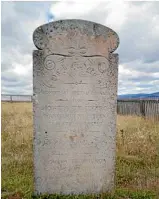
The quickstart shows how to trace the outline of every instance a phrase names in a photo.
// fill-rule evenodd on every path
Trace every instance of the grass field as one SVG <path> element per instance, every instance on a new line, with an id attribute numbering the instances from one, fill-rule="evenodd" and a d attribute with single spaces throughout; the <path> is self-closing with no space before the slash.
<path id="1" fill-rule="evenodd" d="M 118 116 L 117 121 L 117 150 L 116 173 L 116 190 L 114 198 L 159 198 L 159 122 L 152 121 L 137 117 L 129 116 Z M 2 188 L 1 193 L 4 198 L 8 195 L 18 192 L 22 194 L 24 198 L 31 198 L 33 191 L 33 152 L 32 148 L 33 130 L 32 107 L 32 103 L 2 103 L 2 115 L 1 119 L 2 123 L 1 143 L 2 155 Z M 18 198 L 18 196 L 14 198 Z"/>

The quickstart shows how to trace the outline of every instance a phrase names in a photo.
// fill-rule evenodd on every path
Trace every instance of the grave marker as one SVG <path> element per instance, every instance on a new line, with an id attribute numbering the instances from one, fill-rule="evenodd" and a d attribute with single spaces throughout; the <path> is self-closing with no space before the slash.
<path id="1" fill-rule="evenodd" d="M 119 38 L 115 32 L 109 28 L 99 24 L 82 20 L 62 20 L 43 25 L 39 27 L 34 31 L 33 38 L 34 43 L 38 50 L 34 50 L 33 55 L 33 84 L 34 134 L 34 161 L 35 189 L 36 193 L 40 193 L 85 194 L 105 192 L 113 190 L 114 184 L 115 160 L 116 141 L 115 139 L 116 131 L 117 86 L 118 74 L 118 55 L 113 53 L 118 46 L 119 42 Z"/>

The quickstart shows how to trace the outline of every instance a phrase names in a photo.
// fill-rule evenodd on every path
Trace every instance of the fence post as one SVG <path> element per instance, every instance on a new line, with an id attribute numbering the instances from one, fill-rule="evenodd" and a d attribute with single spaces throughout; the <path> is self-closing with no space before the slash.
<path id="1" fill-rule="evenodd" d="M 141 116 L 145 117 L 145 102 L 146 101 L 142 100 L 140 102 L 140 108 Z"/>

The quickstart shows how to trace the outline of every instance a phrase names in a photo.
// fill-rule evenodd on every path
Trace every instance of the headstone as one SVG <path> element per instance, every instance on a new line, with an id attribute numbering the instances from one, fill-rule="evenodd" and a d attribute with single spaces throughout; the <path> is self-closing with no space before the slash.
<path id="1" fill-rule="evenodd" d="M 86 194 L 106 192 L 112 190 L 114 186 L 116 141 L 115 137 L 116 133 L 117 84 L 118 76 L 118 54 L 111 54 L 118 47 L 119 39 L 116 33 L 109 28 L 99 24 L 88 21 L 80 20 L 60 20 L 43 25 L 39 27 L 34 31 L 33 38 L 34 43 L 38 50 L 33 50 L 33 86 L 34 132 L 34 163 L 35 185 L 35 193 L 47 193 L 51 194 L 55 193 L 68 194 Z"/>

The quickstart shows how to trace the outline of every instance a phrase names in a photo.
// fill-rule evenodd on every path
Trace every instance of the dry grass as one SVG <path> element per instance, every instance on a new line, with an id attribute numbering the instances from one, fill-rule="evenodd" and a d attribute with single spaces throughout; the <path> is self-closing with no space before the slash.
<path id="1" fill-rule="evenodd" d="M 2 150 L 2 193 L 4 192 L 8 193 L 9 192 L 20 191 L 25 195 L 29 195 L 33 190 L 33 171 L 32 152 L 33 154 L 32 145 L 33 132 L 32 127 L 32 104 L 26 103 L 2 103 L 2 136 L 1 134 L 2 140 L 1 144 Z"/>
<path id="2" fill-rule="evenodd" d="M 157 121 L 149 120 L 145 120 L 144 118 L 129 116 L 118 116 L 118 120 L 117 123 L 118 127 L 117 140 L 117 168 L 116 166 L 117 174 L 117 182 L 119 186 L 124 186 L 128 188 L 144 190 L 150 190 L 159 191 L 159 124 Z"/>
<path id="3" fill-rule="evenodd" d="M 141 118 L 130 116 L 118 116 L 117 123 L 117 127 L 118 131 L 117 136 L 117 150 L 116 173 L 116 182 L 117 188 L 136 190 L 149 190 L 157 193 L 159 186 L 159 123 Z M 33 136 L 32 105 L 31 103 L 2 103 L 2 194 L 14 192 L 21 192 L 26 198 L 30 198 L 33 191 L 33 167 L 32 140 Z"/>

